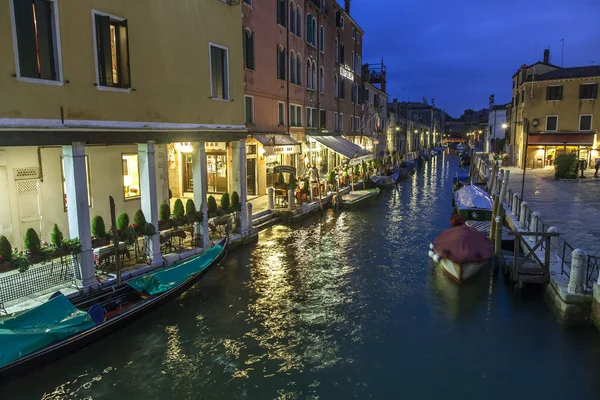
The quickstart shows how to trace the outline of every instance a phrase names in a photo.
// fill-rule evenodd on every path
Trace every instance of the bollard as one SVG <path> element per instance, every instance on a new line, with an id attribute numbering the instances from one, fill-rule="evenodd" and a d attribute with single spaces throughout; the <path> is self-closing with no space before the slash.
<path id="1" fill-rule="evenodd" d="M 275 209 L 274 208 L 274 189 L 271 187 L 269 187 L 268 190 L 268 208 L 271 210 Z"/>
<path id="2" fill-rule="evenodd" d="M 538 232 L 538 223 L 540 215 L 540 213 L 536 211 L 537 212 L 533 212 L 531 218 L 529 228 L 530 232 Z"/>
<path id="3" fill-rule="evenodd" d="M 509 194 L 508 195 L 509 190 L 508 189 L 508 185 L 510 176 L 510 172 L 509 170 L 505 170 L 503 176 L 503 183 L 506 187 L 507 188 L 505 194 L 501 200 L 501 203 L 507 202 L 506 203 L 508 206 L 511 199 L 508 198 Z"/>
<path id="4" fill-rule="evenodd" d="M 526 215 L 527 207 L 528 203 L 526 201 L 522 201 L 520 209 L 520 221 L 519 223 L 521 228 L 526 228 Z"/>
<path id="5" fill-rule="evenodd" d="M 295 203 L 294 205 L 295 198 L 295 194 L 293 190 L 288 190 L 288 211 L 294 211 Z"/>
<path id="6" fill-rule="evenodd" d="M 252 203 L 248 202 L 246 206 L 247 208 L 247 228 L 250 232 L 252 230 L 253 226 L 253 216 L 252 211 L 253 207 Z"/>
<path id="7" fill-rule="evenodd" d="M 550 238 L 550 263 L 554 263 L 558 262 L 559 241 L 559 237 L 558 236 L 554 236 Z M 550 233 L 558 233 L 558 229 L 556 227 L 552 226 L 548 229 L 549 234 Z"/>
<path id="8" fill-rule="evenodd" d="M 568 287 L 568 292 L 578 294 L 584 294 L 584 281 L 586 269 L 586 259 L 587 257 L 585 251 L 581 249 L 575 249 L 571 254 L 572 259 L 570 273 L 570 277 Z"/>
<path id="9" fill-rule="evenodd" d="M 511 214 L 516 217 L 517 215 L 518 207 L 518 203 L 519 197 L 517 193 L 515 193 L 513 194 L 512 203 Z"/>

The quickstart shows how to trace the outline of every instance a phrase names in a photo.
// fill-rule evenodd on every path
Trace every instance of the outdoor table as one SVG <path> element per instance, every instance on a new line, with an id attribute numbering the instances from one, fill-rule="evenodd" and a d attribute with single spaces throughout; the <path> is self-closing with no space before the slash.
<path id="1" fill-rule="evenodd" d="M 115 255 L 115 247 L 113 244 L 93 249 L 94 261 L 98 269 L 104 265 L 109 266 Z M 122 259 L 123 262 L 125 257 L 130 258 L 130 254 L 125 242 L 119 242 L 118 254 Z"/>
<path id="2" fill-rule="evenodd" d="M 179 237 L 181 245 L 181 239 L 185 239 L 187 237 L 185 231 L 182 229 L 168 229 L 170 230 L 160 231 L 159 236 L 160 234 L 160 243 L 165 246 L 165 252 L 167 249 L 171 251 L 173 250 L 177 250 L 177 247 L 173 245 L 173 239 Z"/>

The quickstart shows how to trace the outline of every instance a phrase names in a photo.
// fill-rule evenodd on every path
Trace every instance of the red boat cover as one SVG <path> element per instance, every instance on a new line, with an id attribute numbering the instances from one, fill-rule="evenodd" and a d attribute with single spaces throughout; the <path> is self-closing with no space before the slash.
<path id="1" fill-rule="evenodd" d="M 480 262 L 488 260 L 493 256 L 493 247 L 491 243 L 485 235 L 465 225 L 461 225 L 443 231 L 433 242 L 435 252 L 440 255 L 456 263 L 461 264 L 472 262 Z"/>

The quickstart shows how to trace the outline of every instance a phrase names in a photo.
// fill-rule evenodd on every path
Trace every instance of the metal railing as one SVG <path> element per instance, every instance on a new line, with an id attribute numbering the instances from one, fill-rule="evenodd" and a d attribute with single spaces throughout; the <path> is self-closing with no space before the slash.
<path id="1" fill-rule="evenodd" d="M 565 275 L 570 278 L 571 260 L 570 254 L 575 249 L 566 241 L 564 241 L 563 244 L 562 256 L 561 269 L 561 275 Z M 567 270 L 565 267 L 568 267 L 568 272 Z M 566 251 L 569 250 L 568 252 Z"/>
<path id="2" fill-rule="evenodd" d="M 46 264 L 32 267 L 28 270 L 22 273 L 18 273 L 0 277 L 0 309 L 4 309 L 6 303 L 27 296 L 61 285 L 75 283 L 79 272 L 79 265 L 77 256 L 70 255 L 62 258 L 53 260 Z"/>
<path id="3" fill-rule="evenodd" d="M 600 257 L 596 256 L 591 256 L 587 256 L 587 268 L 586 275 L 585 288 L 586 292 L 592 290 L 595 283 L 598 282 L 598 278 L 600 273 Z"/>

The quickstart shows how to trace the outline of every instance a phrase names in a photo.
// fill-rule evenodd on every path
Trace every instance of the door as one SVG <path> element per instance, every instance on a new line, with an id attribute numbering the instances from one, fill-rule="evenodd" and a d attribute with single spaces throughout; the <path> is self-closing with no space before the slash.
<path id="1" fill-rule="evenodd" d="M 207 155 L 207 168 L 208 178 L 207 180 L 209 193 L 223 193 L 227 192 L 227 157 L 225 153 L 219 154 L 211 154 Z"/>
<path id="2" fill-rule="evenodd" d="M 6 236 L 9 241 L 13 246 L 17 245 L 14 240 L 14 236 L 12 224 L 12 219 L 9 195 L 9 190 L 7 168 L 5 167 L 0 167 L 0 188 L 2 188 L 0 191 L 0 235 Z"/>
<path id="3" fill-rule="evenodd" d="M 248 158 L 247 161 L 246 171 L 247 177 L 247 195 L 256 196 L 256 158 Z"/>
<path id="4" fill-rule="evenodd" d="M 192 155 L 190 154 L 182 153 L 182 158 L 183 188 L 183 192 L 189 193 L 193 193 L 193 168 Z"/>
<path id="5" fill-rule="evenodd" d="M 41 208 L 40 189 L 39 191 L 40 183 L 39 179 L 27 179 L 15 181 L 17 192 L 17 198 L 21 230 L 24 236 L 27 229 L 32 228 L 39 234 L 40 238 L 43 238 Z"/>

